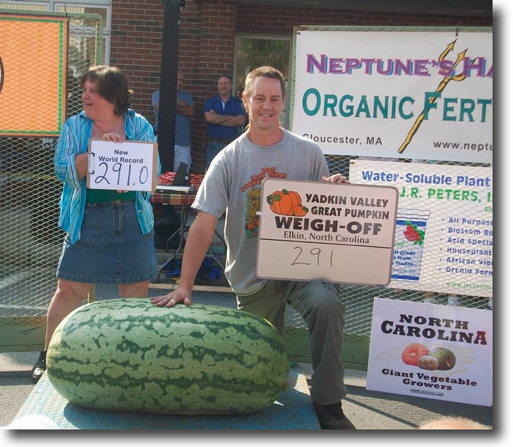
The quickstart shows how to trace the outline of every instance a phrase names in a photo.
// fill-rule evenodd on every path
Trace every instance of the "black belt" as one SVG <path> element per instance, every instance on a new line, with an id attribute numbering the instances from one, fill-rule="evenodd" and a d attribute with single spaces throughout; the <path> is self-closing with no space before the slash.
<path id="1" fill-rule="evenodd" d="M 208 141 L 220 144 L 229 144 L 234 140 L 228 139 L 221 139 L 209 138 Z"/>
<path id="2" fill-rule="evenodd" d="M 119 200 L 115 200 L 100 202 L 86 202 L 86 206 L 93 206 L 100 207 L 113 206 L 131 202 L 135 204 L 135 199 L 117 199 Z"/>

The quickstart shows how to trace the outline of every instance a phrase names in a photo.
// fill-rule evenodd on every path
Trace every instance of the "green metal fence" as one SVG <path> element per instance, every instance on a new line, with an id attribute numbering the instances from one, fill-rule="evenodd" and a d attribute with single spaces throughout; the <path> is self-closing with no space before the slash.
<path id="1" fill-rule="evenodd" d="M 484 287 L 481 275 L 490 275 L 493 268 L 493 251 L 491 245 L 493 238 L 492 226 L 469 226 L 468 230 L 475 233 L 465 237 L 471 240 L 473 245 L 466 245 L 470 241 L 450 243 L 451 235 L 445 233 L 432 242 L 430 250 L 440 253 L 440 262 L 423 269 L 422 274 L 425 281 L 436 286 L 431 289 L 406 282 L 402 288 L 398 280 L 387 287 L 374 287 L 359 285 L 340 285 L 340 298 L 346 309 L 345 341 L 342 354 L 345 364 L 355 369 L 366 369 L 369 349 L 374 298 L 379 298 L 435 304 L 446 306 L 459 306 L 480 309 L 493 310 L 493 298 L 491 294 L 491 278 Z M 470 168 L 487 168 L 491 172 L 490 165 L 471 163 L 436 161 L 389 160 L 385 158 L 374 162 L 377 167 L 376 171 L 391 172 L 393 166 L 410 166 L 413 172 L 435 172 L 442 169 L 455 177 Z M 286 333 L 287 340 L 296 359 L 300 361 L 308 361 L 310 356 L 308 334 L 302 317 L 292 309 L 288 309 Z M 443 266 L 450 269 L 472 268 L 468 275 L 467 293 L 462 293 L 461 287 L 456 293 L 438 291 L 442 288 L 439 269 Z M 342 156 L 327 156 L 331 173 L 343 173 L 353 182 L 350 173 L 350 166 L 358 157 Z M 493 221 L 493 208 L 491 190 L 484 195 L 482 189 L 477 196 L 477 188 L 465 187 L 467 193 L 474 197 L 479 197 L 479 204 L 483 210 L 483 219 Z M 472 209 L 478 201 L 460 200 L 446 200 L 446 206 L 452 216 L 465 216 L 473 213 Z M 417 203 L 419 209 L 429 209 L 433 202 L 432 191 L 419 197 Z M 472 259 L 469 250 L 480 251 L 479 259 Z M 461 222 L 454 225 L 454 231 L 459 230 Z M 475 263 L 462 266 L 461 262 L 467 261 Z M 431 186 L 430 191 L 442 189 Z M 428 222 L 427 231 L 431 231 Z M 429 189 L 425 187 L 424 193 Z"/>
<path id="2" fill-rule="evenodd" d="M 62 185 L 54 176 L 53 157 L 56 138 L 20 137 L 0 137 L 0 352 L 40 350 L 44 341 L 45 315 L 56 286 L 55 272 L 62 245 L 63 233 L 58 227 L 59 202 Z M 68 71 L 68 99 L 67 116 L 75 115 L 82 109 L 79 79 L 91 64 L 101 63 L 103 58 L 102 17 L 94 14 L 67 14 L 23 11 L 24 16 L 31 14 L 66 17 L 69 22 Z M 37 98 L 22 98 L 32 103 L 34 107 L 38 107 Z M 39 71 L 34 69 L 33 82 L 38 83 Z M 0 9 L 0 12 L 13 13 L 12 10 Z M 5 48 L 10 42 L 3 41 L 1 45 Z M 13 40 L 24 37 L 12 36 Z M 7 105 L 14 108 L 17 104 Z"/>
<path id="3" fill-rule="evenodd" d="M 63 234 L 57 226 L 61 185 L 54 176 L 52 160 L 56 138 L 19 138 L 0 138 L 0 352 L 39 350 L 43 345 L 46 310 L 56 287 L 55 271 L 61 249 Z M 490 310 L 492 301 L 490 296 L 470 287 L 467 294 L 440 293 L 436 290 L 418 290 L 412 288 L 396 286 L 374 287 L 355 285 L 340 285 L 340 298 L 346 308 L 345 343 L 342 357 L 348 367 L 365 369 L 369 350 L 373 303 L 375 297 L 406 301 L 429 302 L 444 305 L 454 305 Z M 70 35 L 69 56 L 70 75 L 68 81 L 68 116 L 81 111 L 80 92 L 77 80 L 91 63 L 102 63 L 102 22 L 100 16 L 88 14 L 68 14 Z M 302 319 L 294 310 L 288 309 L 285 335 L 294 359 L 300 361 L 310 361 L 308 332 Z M 349 177 L 351 164 L 356 157 L 327 155 L 331 173 L 340 172 Z M 462 167 L 483 166 L 478 164 L 430 161 L 429 166 L 453 167 L 455 174 Z M 469 201 L 447 201 L 447 206 L 454 207 L 454 215 L 465 215 Z M 432 248 L 440 251 L 441 256 L 452 256 L 446 239 L 440 238 L 439 245 Z M 422 273 L 435 284 L 440 272 L 435 268 Z M 419 199 L 420 209 L 429 209 L 430 204 Z M 383 164 L 383 169 L 389 169 L 389 159 L 375 162 Z M 490 202 L 488 209 L 491 220 L 493 207 Z M 400 163 L 408 163 L 412 160 L 401 160 Z M 483 259 L 493 259 L 490 254 Z M 37 83 L 37 72 L 33 80 Z"/>

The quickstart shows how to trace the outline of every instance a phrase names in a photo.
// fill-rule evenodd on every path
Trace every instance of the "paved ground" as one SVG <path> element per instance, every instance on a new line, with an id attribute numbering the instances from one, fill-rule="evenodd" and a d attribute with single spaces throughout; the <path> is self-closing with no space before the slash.
<path id="1" fill-rule="evenodd" d="M 349 394 L 343 403 L 344 411 L 351 420 L 359 429 L 368 430 L 409 430 L 414 429 L 422 422 L 443 416 L 452 415 L 464 416 L 488 425 L 493 425 L 493 413 L 492 408 L 444 402 L 369 391 L 365 390 L 366 378 L 365 372 L 353 370 L 348 370 L 346 374 L 346 382 Z M 38 352 L 29 352 L 25 353 L 0 353 L 0 394 L 1 398 L 0 413 L 0 426 L 8 425 L 13 419 L 34 387 L 30 380 L 30 369 L 37 358 Z M 310 365 L 304 365 L 307 374 L 310 370 Z"/>
<path id="2" fill-rule="evenodd" d="M 349 370 L 346 373 L 346 382 L 348 390 L 348 396 L 343 402 L 344 411 L 359 430 L 413 430 L 423 422 L 444 416 L 455 415 L 463 416 L 493 427 L 493 407 L 485 407 L 397 395 L 366 390 L 366 373 L 361 371 Z M 34 387 L 30 379 L 30 371 L 37 357 L 38 352 L 27 352 L 23 353 L 0 353 L 0 426 L 6 426 L 12 421 Z M 194 301 L 220 305 L 231 307 L 235 307 L 234 295 L 230 293 L 195 292 Z M 116 296 L 116 290 L 107 286 L 97 288 L 96 299 L 99 300 Z M 310 365 L 304 364 L 305 372 L 308 378 L 311 371 Z M 150 289 L 151 296 L 161 294 L 162 290 Z"/>

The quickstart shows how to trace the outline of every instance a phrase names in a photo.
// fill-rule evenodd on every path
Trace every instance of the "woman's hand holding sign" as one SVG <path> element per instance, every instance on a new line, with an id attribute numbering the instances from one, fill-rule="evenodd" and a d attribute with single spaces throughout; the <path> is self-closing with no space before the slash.
<path id="1" fill-rule="evenodd" d="M 110 141 L 117 142 L 121 143 L 125 141 L 123 137 L 117 133 L 106 133 L 101 137 L 104 139 Z M 126 190 L 117 190 L 118 193 L 127 193 L 130 191 Z"/>

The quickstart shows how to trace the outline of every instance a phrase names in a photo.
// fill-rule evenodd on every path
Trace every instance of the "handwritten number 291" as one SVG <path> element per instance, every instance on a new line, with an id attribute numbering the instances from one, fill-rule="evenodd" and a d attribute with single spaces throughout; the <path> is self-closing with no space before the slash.
<path id="1" fill-rule="evenodd" d="M 303 253 L 303 249 L 298 246 L 293 248 L 299 252 L 291 265 L 311 265 L 313 262 L 305 262 L 309 259 L 308 256 L 308 252 L 305 254 Z M 310 250 L 309 253 L 311 255 L 315 258 L 315 262 L 318 268 L 320 266 L 321 258 L 321 249 L 315 247 Z M 333 251 L 331 251 L 329 259 L 329 266 L 333 268 Z"/>
<path id="2" fill-rule="evenodd" d="M 99 164 L 99 168 L 104 167 L 103 175 L 98 175 L 95 179 L 95 183 L 98 184 L 104 181 L 110 185 L 110 182 L 107 176 L 109 168 L 108 163 L 104 162 Z M 139 173 L 139 184 L 144 185 L 147 181 L 149 176 L 149 172 L 147 166 L 142 166 Z M 123 164 L 119 163 L 112 164 L 112 171 L 117 174 L 117 180 L 116 184 L 119 185 L 121 184 L 121 176 L 122 172 Z M 130 187 L 131 175 L 131 166 L 132 165 L 128 164 L 128 169 L 126 185 Z"/>

